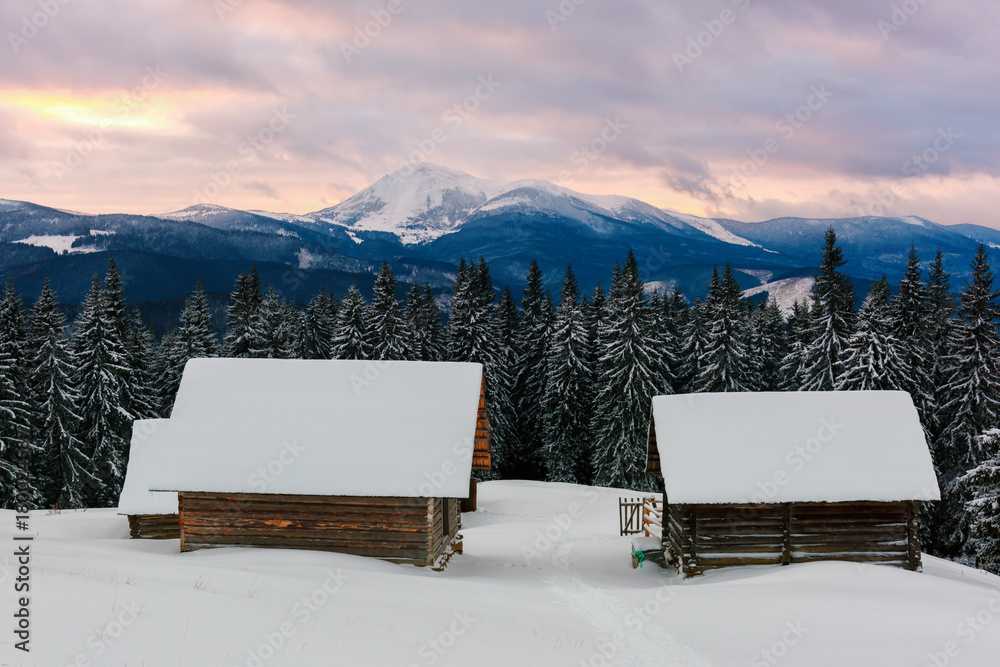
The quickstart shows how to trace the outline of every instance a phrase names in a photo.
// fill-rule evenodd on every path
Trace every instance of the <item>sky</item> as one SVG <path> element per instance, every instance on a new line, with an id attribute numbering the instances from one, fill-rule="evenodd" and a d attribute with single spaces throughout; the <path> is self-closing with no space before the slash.
<path id="1" fill-rule="evenodd" d="M 162 213 L 201 203 L 302 214 L 331 206 L 411 161 L 427 161 L 490 179 L 542 178 L 588 194 L 624 194 L 683 213 L 757 221 L 783 216 L 917 215 L 938 222 L 1000 226 L 1000 163 L 1000 4 L 990 0 L 771 0 L 692 0 L 617 2 L 606 0 L 383 0 L 344 2 L 293 0 L 5 0 L 0 7 L 0 196 L 85 212 Z"/>

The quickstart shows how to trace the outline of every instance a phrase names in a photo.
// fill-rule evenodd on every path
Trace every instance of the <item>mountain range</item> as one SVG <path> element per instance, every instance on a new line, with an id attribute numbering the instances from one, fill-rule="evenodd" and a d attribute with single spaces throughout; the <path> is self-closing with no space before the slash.
<path id="1" fill-rule="evenodd" d="M 781 218 L 753 223 L 686 215 L 623 196 L 583 194 L 542 180 L 494 181 L 426 163 L 417 163 L 393 172 L 335 206 L 304 215 L 239 210 L 207 203 L 160 215 L 90 215 L 19 201 L 0 200 L 0 277 L 11 277 L 27 299 L 35 297 L 47 275 L 65 303 L 79 303 L 88 288 L 92 273 L 103 273 L 111 253 L 124 274 L 129 299 L 144 302 L 175 300 L 190 292 L 198 279 L 210 293 L 224 294 L 230 291 L 237 274 L 255 264 L 266 282 L 271 282 L 288 298 L 306 302 L 322 283 L 339 293 L 352 283 L 369 292 L 380 262 L 389 260 L 399 280 L 401 295 L 411 282 L 429 283 L 439 291 L 446 291 L 460 257 L 488 259 L 495 285 L 520 286 L 532 259 L 537 259 L 554 291 L 570 262 L 584 290 L 608 281 L 614 263 L 623 261 L 629 248 L 634 249 L 646 282 L 659 287 L 678 286 L 689 298 L 704 291 L 714 266 L 732 262 L 745 288 L 758 292 L 802 293 L 801 286 L 788 288 L 816 271 L 824 230 L 833 225 L 848 262 L 845 270 L 861 287 L 884 274 L 897 279 L 912 243 L 927 262 L 939 248 L 944 254 L 946 266 L 960 282 L 979 242 L 1000 248 L 1000 231 L 975 225 L 943 225 L 918 217 L 865 217 L 830 219 Z"/>

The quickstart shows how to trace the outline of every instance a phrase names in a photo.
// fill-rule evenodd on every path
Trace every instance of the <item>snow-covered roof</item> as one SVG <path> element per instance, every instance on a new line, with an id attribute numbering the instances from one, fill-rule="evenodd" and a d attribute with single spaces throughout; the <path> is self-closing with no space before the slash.
<path id="1" fill-rule="evenodd" d="M 176 492 L 149 492 L 150 477 L 155 469 L 162 464 L 162 459 L 170 453 L 165 443 L 169 442 L 168 431 L 168 420 L 164 419 L 135 420 L 133 425 L 128 464 L 118 508 L 120 514 L 134 515 L 143 514 L 178 514 L 178 501 Z"/>
<path id="2" fill-rule="evenodd" d="M 170 420 L 170 453 L 152 476 L 150 488 L 155 490 L 323 495 L 467 498 L 483 373 L 481 364 L 386 361 L 234 359 L 195 359 L 187 362 Z"/>
<path id="3" fill-rule="evenodd" d="M 706 393 L 653 397 L 649 462 L 658 458 L 669 503 L 750 503 L 937 500 L 940 494 L 927 442 L 910 395 L 901 391 Z"/>

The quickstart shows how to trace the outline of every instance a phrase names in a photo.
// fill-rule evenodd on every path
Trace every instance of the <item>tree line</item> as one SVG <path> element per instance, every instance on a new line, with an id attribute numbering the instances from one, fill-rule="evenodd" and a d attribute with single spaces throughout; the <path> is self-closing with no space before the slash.
<path id="1" fill-rule="evenodd" d="M 653 481 L 644 474 L 649 407 L 653 395 L 689 392 L 902 389 L 912 396 L 931 447 L 943 501 L 923 504 L 922 540 L 928 552 L 1000 570 L 1000 297 L 984 245 L 972 259 L 970 280 L 955 294 L 940 251 L 924 272 L 916 250 L 911 247 L 899 286 L 878 279 L 859 307 L 834 230 L 828 229 L 812 294 L 785 317 L 772 299 L 755 304 L 744 297 L 731 265 L 714 271 L 706 296 L 689 303 L 678 290 L 648 292 L 633 253 L 613 269 L 609 288 L 583 295 L 569 266 L 557 300 L 548 292 L 538 263 L 532 262 L 518 303 L 508 288 L 497 294 L 486 260 L 459 261 L 446 317 L 429 286 L 412 285 L 404 301 L 396 298 L 396 280 L 387 261 L 377 276 L 370 304 L 354 285 L 339 297 L 322 288 L 303 309 L 263 286 L 255 268 L 239 276 L 228 305 L 226 333 L 221 341 L 213 334 L 207 297 L 199 284 L 186 302 L 177 327 L 157 341 L 136 311 L 128 312 L 121 277 L 112 259 L 103 281 L 96 275 L 71 330 L 48 282 L 29 313 L 9 282 L 0 305 L 0 483 L 7 508 L 18 480 L 27 479 L 31 499 L 38 507 L 114 506 L 124 477 L 132 419 L 168 416 L 187 360 L 202 357 L 473 361 L 484 364 L 495 476 L 653 490 Z M 20 469 L 19 448 L 29 450 L 29 471 Z"/>

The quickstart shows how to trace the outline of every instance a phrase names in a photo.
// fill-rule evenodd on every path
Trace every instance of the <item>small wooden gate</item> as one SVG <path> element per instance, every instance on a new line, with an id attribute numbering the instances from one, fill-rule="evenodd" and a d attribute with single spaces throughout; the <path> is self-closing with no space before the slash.
<path id="1" fill-rule="evenodd" d="M 619 497 L 620 535 L 632 535 L 641 533 L 645 536 L 662 536 L 663 516 L 663 502 L 655 496 L 631 497 Z M 654 533 L 654 527 L 659 531 Z"/>

